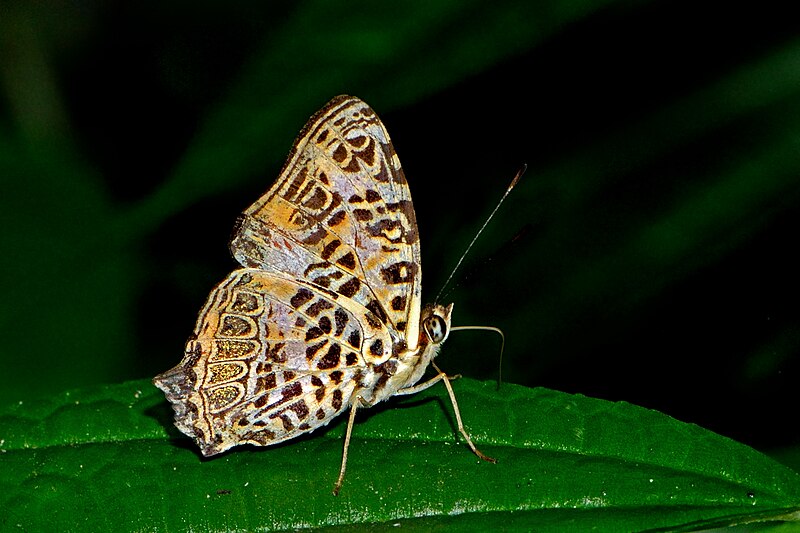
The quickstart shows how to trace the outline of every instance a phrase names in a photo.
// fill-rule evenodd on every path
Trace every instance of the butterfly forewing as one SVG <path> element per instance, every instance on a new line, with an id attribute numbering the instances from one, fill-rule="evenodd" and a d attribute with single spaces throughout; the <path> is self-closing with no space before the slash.
<path id="1" fill-rule="evenodd" d="M 363 307 L 369 322 L 379 321 L 388 325 L 398 342 L 405 342 L 412 348 L 417 344 L 420 302 L 420 253 L 416 221 L 408 187 L 399 161 L 385 128 L 373 110 L 358 98 L 341 95 L 330 102 L 312 118 L 302 131 L 276 184 L 241 216 L 231 244 L 232 253 L 242 265 L 280 272 L 329 289 Z M 384 356 L 389 356 L 391 347 L 384 345 Z"/>

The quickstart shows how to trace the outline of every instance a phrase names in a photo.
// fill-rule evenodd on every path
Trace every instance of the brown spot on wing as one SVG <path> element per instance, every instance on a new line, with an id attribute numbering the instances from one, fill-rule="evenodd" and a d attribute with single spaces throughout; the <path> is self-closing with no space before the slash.
<path id="1" fill-rule="evenodd" d="M 258 395 L 258 393 L 265 392 L 271 390 L 275 388 L 277 383 L 276 381 L 276 377 L 274 373 L 271 373 L 265 376 L 261 376 L 257 378 L 255 391 Z"/>
<path id="2" fill-rule="evenodd" d="M 313 263 L 308 266 L 303 272 L 304 276 L 308 276 L 310 272 L 319 269 L 326 269 L 332 266 L 330 262 L 324 261 L 323 262 Z"/>
<path id="3" fill-rule="evenodd" d="M 327 338 L 319 343 L 306 347 L 306 358 L 309 360 L 313 359 L 316 354 L 328 341 Z"/>
<path id="4" fill-rule="evenodd" d="M 375 316 L 375 314 L 371 312 L 366 312 L 364 316 L 368 324 L 374 329 L 379 329 L 383 323 Z"/>
<path id="5" fill-rule="evenodd" d="M 371 311 L 376 316 L 386 325 L 388 318 L 383 308 L 377 301 L 373 299 L 366 306 L 367 309 Z"/>
<path id="6" fill-rule="evenodd" d="M 343 333 L 344 328 L 349 320 L 347 313 L 340 308 L 337 308 L 334 314 L 336 329 L 334 334 L 337 338 Z"/>
<path id="7" fill-rule="evenodd" d="M 405 308 L 407 300 L 406 296 L 400 295 L 401 296 L 396 296 L 392 299 L 391 304 L 392 309 L 396 311 L 403 311 Z"/>
<path id="8" fill-rule="evenodd" d="M 312 246 L 317 244 L 325 238 L 329 234 L 323 227 L 319 227 L 301 241 L 305 244 Z"/>
<path id="9" fill-rule="evenodd" d="M 360 348 L 361 342 L 361 338 L 359 330 L 353 329 L 348 337 L 348 342 L 352 347 L 356 348 Z"/>
<path id="10" fill-rule="evenodd" d="M 308 417 L 309 411 L 307 404 L 302 400 L 298 400 L 298 401 L 290 405 L 287 409 L 293 411 L 300 421 Z"/>
<path id="11" fill-rule="evenodd" d="M 333 304 L 323 299 L 319 299 L 313 304 L 309 306 L 306 310 L 306 314 L 311 317 L 315 317 L 319 315 L 319 313 L 325 310 L 332 308 Z"/>
<path id="12" fill-rule="evenodd" d="M 338 163 L 342 163 L 346 159 L 348 155 L 348 150 L 344 145 L 340 144 L 334 151 L 332 154 L 333 159 Z"/>
<path id="13" fill-rule="evenodd" d="M 313 292 L 305 288 L 300 288 L 295 295 L 291 297 L 290 301 L 290 305 L 296 309 L 300 307 L 309 301 L 313 298 Z"/>
<path id="14" fill-rule="evenodd" d="M 313 282 L 324 287 L 329 287 L 332 280 L 337 280 L 343 277 L 345 275 L 340 271 L 334 271 L 326 275 L 316 277 L 312 279 Z"/>
<path id="15" fill-rule="evenodd" d="M 381 339 L 377 339 L 372 342 L 369 349 L 371 354 L 378 357 L 383 355 L 383 343 Z"/>
<path id="16" fill-rule="evenodd" d="M 278 417 L 281 421 L 285 431 L 290 433 L 294 429 L 294 425 L 290 418 L 286 414 L 280 413 L 282 414 L 275 413 L 270 415 L 270 418 L 274 418 Z"/>
<path id="17" fill-rule="evenodd" d="M 337 264 L 341 265 L 351 271 L 355 270 L 356 266 L 356 261 L 354 256 L 352 252 L 348 252 L 347 254 L 342 257 L 338 260 L 337 259 Z"/>
<path id="18" fill-rule="evenodd" d="M 342 393 L 340 389 L 334 389 L 332 396 L 332 405 L 334 409 L 338 411 L 342 408 L 343 401 L 343 397 Z"/>
<path id="19" fill-rule="evenodd" d="M 321 188 L 317 187 L 314 191 L 313 195 L 309 198 L 302 204 L 309 209 L 317 210 L 325 206 L 328 198 L 327 194 Z"/>
<path id="20" fill-rule="evenodd" d="M 358 279 L 353 277 L 346 282 L 341 285 L 337 290 L 338 293 L 348 298 L 350 298 L 357 293 L 360 288 L 361 283 Z"/>
<path id="21" fill-rule="evenodd" d="M 339 239 L 335 239 L 326 244 L 320 255 L 323 259 L 327 261 L 338 247 L 341 245 L 341 241 Z"/>
<path id="22" fill-rule="evenodd" d="M 332 329 L 332 325 L 329 317 L 328 316 L 324 316 L 322 317 L 321 317 L 318 323 L 320 328 L 327 334 L 329 334 L 330 333 Z"/>
<path id="23" fill-rule="evenodd" d="M 368 209 L 356 209 L 352 212 L 357 221 L 370 221 L 373 217 L 372 212 Z"/>
<path id="24" fill-rule="evenodd" d="M 406 261 L 401 261 L 381 269 L 381 278 L 388 284 L 399 284 L 412 282 L 416 273 L 417 267 L 414 263 Z"/>
<path id="25" fill-rule="evenodd" d="M 332 228 L 339 224 L 343 221 L 346 216 L 345 210 L 340 210 L 333 214 L 327 222 L 328 226 Z"/>
<path id="26" fill-rule="evenodd" d="M 323 335 L 322 329 L 316 326 L 309 328 L 306 332 L 305 341 L 307 342 Z"/>
<path id="27" fill-rule="evenodd" d="M 294 382 L 285 386 L 281 391 L 282 398 L 281 402 L 286 401 L 290 399 L 301 395 L 303 391 L 302 386 L 300 382 Z"/>
<path id="28" fill-rule="evenodd" d="M 405 236 L 406 230 L 402 223 L 399 220 L 383 219 L 375 223 L 366 227 L 369 234 L 374 237 L 381 237 L 394 244 L 406 242 Z"/>
<path id="29" fill-rule="evenodd" d="M 280 363 L 286 363 L 287 357 L 283 349 L 286 343 L 279 342 L 272 345 L 267 344 L 265 347 L 265 360 Z"/>
<path id="30" fill-rule="evenodd" d="M 332 344 L 330 348 L 326 354 L 322 357 L 317 365 L 320 370 L 325 370 L 337 367 L 340 361 L 341 348 L 339 344 Z"/>
<path id="31" fill-rule="evenodd" d="M 363 146 L 366 142 L 368 138 L 364 135 L 360 135 L 353 138 L 349 139 L 348 138 L 348 143 L 352 146 L 359 148 Z"/>

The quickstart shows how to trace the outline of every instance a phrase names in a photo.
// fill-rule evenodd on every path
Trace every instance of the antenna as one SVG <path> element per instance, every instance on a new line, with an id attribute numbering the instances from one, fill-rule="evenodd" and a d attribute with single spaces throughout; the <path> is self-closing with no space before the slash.
<path id="1" fill-rule="evenodd" d="M 502 360 L 504 351 L 505 337 L 503 333 L 499 328 L 492 326 L 484 326 L 475 325 L 471 326 L 455 326 L 450 328 L 450 332 L 462 330 L 480 330 L 496 332 L 501 336 L 501 346 L 499 362 L 497 388 L 499 391 L 502 381 Z"/>
<path id="2" fill-rule="evenodd" d="M 449 276 L 434 300 L 434 302 L 438 302 L 442 293 L 452 279 L 455 273 L 459 268 L 468 253 L 497 211 L 516 184 L 527 169 L 527 164 L 523 164 L 523 165 L 512 180 L 507 189 L 491 213 L 476 234 L 458 261 L 455 267 L 451 272 Z"/>

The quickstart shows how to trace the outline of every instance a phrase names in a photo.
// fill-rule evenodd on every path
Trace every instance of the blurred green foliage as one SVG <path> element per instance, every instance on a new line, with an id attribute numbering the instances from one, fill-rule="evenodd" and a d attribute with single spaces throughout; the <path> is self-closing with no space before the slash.
<path id="1" fill-rule="evenodd" d="M 296 133 L 312 113 L 337 93 L 355 94 L 370 103 L 387 125 L 408 176 L 420 226 L 425 277 L 423 292 L 432 298 L 517 169 L 526 162 L 529 171 L 476 246 L 448 297 L 455 302 L 454 324 L 494 324 L 506 332 L 505 377 L 511 381 L 646 405 L 763 449 L 797 446 L 800 431 L 794 423 L 800 347 L 800 261 L 795 254 L 800 216 L 800 20 L 779 3 L 742 6 L 704 2 L 491 2 L 476 1 L 240 3 L 141 2 L 37 3 L 6 1 L 0 7 L 0 280 L 3 302 L 0 308 L 0 404 L 46 396 L 68 388 L 148 377 L 176 364 L 206 295 L 235 265 L 225 248 L 235 217 L 273 183 Z M 445 370 L 488 379 L 497 374 L 498 340 L 476 332 L 451 336 L 438 361 Z"/>

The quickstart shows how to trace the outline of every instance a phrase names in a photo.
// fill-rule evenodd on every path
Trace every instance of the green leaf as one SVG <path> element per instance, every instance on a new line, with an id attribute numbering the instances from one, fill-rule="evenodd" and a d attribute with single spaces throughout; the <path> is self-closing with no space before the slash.
<path id="1" fill-rule="evenodd" d="M 455 435 L 451 406 L 439 387 L 362 412 L 354 430 L 347 473 L 340 497 L 331 494 L 341 455 L 343 419 L 312 435 L 268 449 L 244 447 L 209 460 L 202 458 L 190 441 L 172 429 L 170 409 L 160 393 L 147 380 L 74 391 L 45 400 L 13 404 L 0 410 L 2 465 L 0 472 L 0 507 L 6 510 L 3 526 L 28 530 L 133 530 L 164 531 L 274 530 L 341 525 L 367 525 L 389 529 L 395 522 L 417 530 L 453 526 L 479 529 L 504 525 L 507 529 L 624 531 L 661 528 L 684 530 L 769 519 L 800 512 L 800 475 L 748 447 L 651 410 L 547 390 L 505 385 L 498 392 L 493 383 L 462 379 L 453 383 L 464 419 L 478 447 L 500 461 L 495 465 L 479 461 Z"/>

